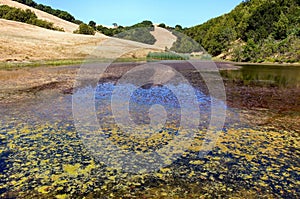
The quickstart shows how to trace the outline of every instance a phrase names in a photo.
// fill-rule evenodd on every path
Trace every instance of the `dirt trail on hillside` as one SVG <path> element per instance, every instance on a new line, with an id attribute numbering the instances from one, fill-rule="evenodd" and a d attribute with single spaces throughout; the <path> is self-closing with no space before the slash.
<path id="1" fill-rule="evenodd" d="M 157 40 L 155 44 L 154 45 L 160 48 L 165 49 L 166 46 L 169 50 L 171 48 L 173 44 L 177 39 L 177 37 L 173 35 L 170 31 L 166 30 L 166 29 L 155 26 L 155 29 L 151 33 L 156 39 Z"/>

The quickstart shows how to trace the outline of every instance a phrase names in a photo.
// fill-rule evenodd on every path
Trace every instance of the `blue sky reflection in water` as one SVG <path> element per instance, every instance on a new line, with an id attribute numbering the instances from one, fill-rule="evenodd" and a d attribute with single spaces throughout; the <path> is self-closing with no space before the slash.
<path id="1" fill-rule="evenodd" d="M 180 104 L 176 96 L 171 90 L 176 90 L 184 96 L 187 85 L 183 84 L 176 85 L 155 85 L 157 86 L 148 85 L 135 89 L 135 86 L 130 84 L 122 85 L 122 89 L 132 90 L 132 89 L 136 90 L 132 93 L 130 102 L 129 103 L 129 110 L 123 110 L 125 111 L 129 111 L 132 118 L 136 123 L 141 124 L 149 124 L 150 120 L 149 115 L 149 111 L 151 107 L 155 105 L 159 105 L 163 106 L 167 113 L 168 117 L 168 122 L 172 122 L 176 121 L 177 125 L 180 125 Z M 105 107 L 111 106 L 111 98 L 114 90 L 116 86 L 112 83 L 104 83 L 98 85 L 95 96 L 96 102 L 96 110 L 107 110 Z M 201 118 L 199 118 L 199 122 L 203 122 L 207 124 L 210 114 L 210 97 L 205 95 L 199 90 L 195 89 L 195 95 L 200 108 L 200 112 Z M 107 112 L 99 114 L 100 118 L 102 114 L 111 116 L 111 114 Z M 119 101 L 120 104 L 127 103 L 124 101 Z M 120 92 L 119 95 L 123 95 Z M 188 103 L 188 100 L 185 101 Z"/>

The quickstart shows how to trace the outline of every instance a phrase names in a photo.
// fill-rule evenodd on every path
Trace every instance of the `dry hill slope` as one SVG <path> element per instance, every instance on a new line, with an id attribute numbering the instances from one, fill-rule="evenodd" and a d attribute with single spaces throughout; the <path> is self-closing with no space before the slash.
<path id="1" fill-rule="evenodd" d="M 0 0 L 0 5 L 2 4 L 17 8 L 33 10 L 40 20 L 41 19 L 51 22 L 56 26 L 63 28 L 65 32 L 54 31 L 23 23 L 1 19 L 0 20 L 0 40 L 1 44 L 0 49 L 0 61 L 19 61 L 48 60 L 85 58 L 87 56 L 106 58 L 112 58 L 117 57 L 122 54 L 126 57 L 145 57 L 150 50 L 162 50 L 167 46 L 169 49 L 177 38 L 172 33 L 164 29 L 157 27 L 155 29 L 152 33 L 158 41 L 153 45 L 149 45 L 122 39 L 111 38 L 99 33 L 94 36 L 73 34 L 73 31 L 77 29 L 78 25 L 69 22 L 44 12 L 11 0 Z M 135 49 L 141 49 L 136 52 Z M 98 50 L 94 51 L 98 46 Z"/>
<path id="2" fill-rule="evenodd" d="M 50 30 L 27 24 L 8 20 L 0 19 L 0 61 L 21 61 L 61 59 L 65 59 L 84 58 L 89 55 L 106 58 L 110 58 L 126 52 L 129 52 L 137 48 L 156 49 L 156 47 L 154 46 L 143 44 L 136 42 L 107 37 L 99 34 L 95 36 L 84 35 L 55 31 Z M 101 47 L 101 52 L 94 50 L 98 47 Z M 145 52 L 144 52 L 139 56 L 145 56 Z M 127 56 L 136 56 L 131 53 Z"/>
<path id="3" fill-rule="evenodd" d="M 56 26 L 64 29 L 65 32 L 71 32 L 71 33 L 78 28 L 78 25 L 64 20 L 52 15 L 42 11 L 28 6 L 11 0 L 0 0 L 0 4 L 7 5 L 11 7 L 22 8 L 20 9 L 26 10 L 24 9 L 29 9 L 35 13 L 39 19 L 45 20 L 49 22 L 51 22 Z"/>

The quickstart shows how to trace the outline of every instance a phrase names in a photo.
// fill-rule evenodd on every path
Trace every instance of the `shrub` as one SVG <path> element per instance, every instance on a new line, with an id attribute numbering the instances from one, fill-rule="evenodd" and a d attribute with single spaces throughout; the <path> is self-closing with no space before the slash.
<path id="1" fill-rule="evenodd" d="M 46 20 L 34 19 L 31 21 L 32 26 L 33 25 L 34 25 L 44 28 L 52 30 L 60 31 L 64 32 L 64 30 L 63 29 L 58 27 L 54 27 L 53 23 L 45 21 Z"/>
<path id="2" fill-rule="evenodd" d="M 95 35 L 95 30 L 90 26 L 84 23 L 80 24 L 78 29 L 75 31 L 74 32 L 74 33 L 79 34 L 91 35 Z"/>

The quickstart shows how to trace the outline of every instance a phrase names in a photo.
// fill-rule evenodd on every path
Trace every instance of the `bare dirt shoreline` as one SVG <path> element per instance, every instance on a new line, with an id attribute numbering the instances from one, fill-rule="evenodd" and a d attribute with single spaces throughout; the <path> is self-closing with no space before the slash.
<path id="1" fill-rule="evenodd" d="M 296 88 L 287 89 L 272 87 L 263 87 L 254 85 L 246 86 L 239 82 L 234 82 L 224 79 L 224 84 L 226 89 L 227 101 L 228 106 L 235 109 L 240 110 L 241 116 L 244 120 L 252 125 L 269 126 L 273 126 L 278 129 L 291 130 L 298 132 L 300 128 L 300 90 Z M 21 68 L 17 70 L 0 70 L 0 105 L 10 106 L 23 101 L 30 100 L 36 97 L 39 92 L 53 91 L 63 95 L 67 95 L 72 94 L 77 73 L 81 65 L 75 65 L 73 66 L 58 66 L 30 68 Z M 123 74 L 141 63 L 119 63 L 111 65 L 108 69 L 105 80 L 110 81 L 114 81 L 120 78 Z M 193 85 L 200 88 L 205 92 L 205 88 L 201 86 L 203 82 L 193 68 L 189 65 L 172 63 L 173 67 L 190 80 Z M 218 69 L 236 69 L 238 68 L 230 63 L 222 62 L 217 62 Z"/>
<path id="2" fill-rule="evenodd" d="M 14 102 L 14 98 L 9 95 L 15 95 L 14 93 L 19 94 L 24 91 L 29 92 L 36 89 L 41 88 L 37 90 L 49 89 L 58 89 L 64 93 L 64 90 L 68 90 L 72 89 L 77 73 L 80 67 L 80 63 L 76 65 L 66 66 L 52 66 L 30 67 L 26 67 L 14 68 L 7 70 L 4 69 L 0 70 L 0 103 L 5 103 Z M 120 77 L 123 73 L 140 64 L 142 64 L 139 62 L 135 63 L 116 63 L 112 64 L 109 68 L 108 74 L 116 77 Z M 188 71 L 194 69 L 191 65 L 173 62 L 175 63 L 170 64 L 177 70 L 183 70 Z M 239 67 L 231 65 L 225 62 L 215 62 L 219 69 L 236 69 Z M 20 97 L 16 99 L 21 100 Z"/>

